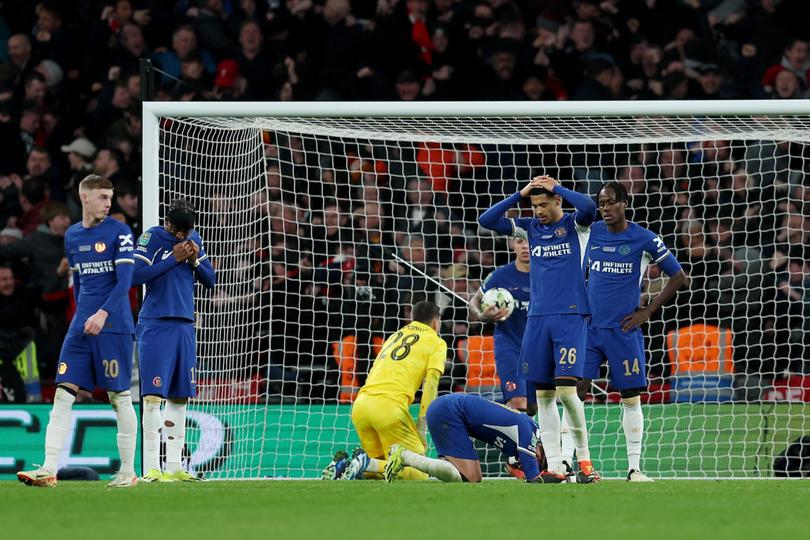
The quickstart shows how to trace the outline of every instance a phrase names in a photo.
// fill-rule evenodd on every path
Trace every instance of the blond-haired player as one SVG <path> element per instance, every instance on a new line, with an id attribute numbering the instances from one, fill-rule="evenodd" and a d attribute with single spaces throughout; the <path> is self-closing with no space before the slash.
<path id="1" fill-rule="evenodd" d="M 398 444 L 403 448 L 419 454 L 425 454 L 427 427 L 425 417 L 428 407 L 437 395 L 439 379 L 444 371 L 448 345 L 437 333 L 440 326 L 440 314 L 438 305 L 423 300 L 412 307 L 412 321 L 398 330 L 385 341 L 353 406 L 351 416 L 362 446 L 362 451 L 356 451 L 350 462 L 346 459 L 342 467 L 334 460 L 324 471 L 324 479 L 357 479 L 368 473 L 384 473 L 385 457 L 392 445 Z M 408 409 L 421 385 L 422 394 L 418 419 L 415 423 Z M 399 476 L 404 479 L 427 479 L 428 474 L 406 467 Z"/>

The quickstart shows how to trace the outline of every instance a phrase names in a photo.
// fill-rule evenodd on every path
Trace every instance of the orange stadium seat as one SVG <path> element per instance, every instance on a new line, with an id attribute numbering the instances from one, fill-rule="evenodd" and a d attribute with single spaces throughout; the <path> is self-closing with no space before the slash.
<path id="1" fill-rule="evenodd" d="M 702 324 L 696 324 L 668 332 L 667 337 L 668 357 L 672 366 L 674 398 L 676 402 L 713 402 L 730 400 L 732 395 L 732 382 L 734 370 L 733 360 L 732 331 L 717 326 Z"/>
<path id="2" fill-rule="evenodd" d="M 459 359 L 467 364 L 467 375 L 466 390 L 473 393 L 487 393 L 500 391 L 500 381 L 496 372 L 494 349 L 494 336 L 470 336 L 458 342 L 457 351 Z"/>
<path id="3" fill-rule="evenodd" d="M 352 403 L 355 399 L 360 388 L 360 385 L 355 371 L 356 359 L 356 336 L 352 335 L 347 335 L 340 341 L 332 343 L 333 356 L 341 372 L 340 381 L 339 401 L 342 403 Z M 378 354 L 384 342 L 383 338 L 376 336 L 372 337 L 373 351 L 373 357 Z"/>

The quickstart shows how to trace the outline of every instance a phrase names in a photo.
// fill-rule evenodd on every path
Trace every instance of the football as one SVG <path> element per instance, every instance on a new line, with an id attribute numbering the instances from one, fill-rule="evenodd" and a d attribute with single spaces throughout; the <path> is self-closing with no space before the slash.
<path id="1" fill-rule="evenodd" d="M 487 291 L 483 296 L 481 304 L 482 304 L 482 309 L 485 310 L 493 306 L 499 309 L 507 309 L 508 312 L 504 319 L 509 317 L 513 312 L 515 305 L 514 299 L 511 293 L 507 290 L 503 288 L 495 288 Z"/>

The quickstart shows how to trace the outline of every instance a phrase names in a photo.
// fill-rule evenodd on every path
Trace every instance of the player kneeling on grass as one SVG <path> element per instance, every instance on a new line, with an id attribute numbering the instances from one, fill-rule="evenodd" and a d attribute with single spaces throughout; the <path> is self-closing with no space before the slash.
<path id="1" fill-rule="evenodd" d="M 437 333 L 440 326 L 440 310 L 433 302 L 423 301 L 415 304 L 412 309 L 412 322 L 401 328 L 385 341 L 352 408 L 351 417 L 362 446 L 349 460 L 345 452 L 339 452 L 323 472 L 323 479 L 351 480 L 364 478 L 367 473 L 383 473 L 385 465 L 384 459 L 393 444 L 397 443 L 418 455 L 426 452 L 426 410 L 437 394 L 439 379 L 444 370 L 447 351 L 447 344 Z M 408 408 L 412 404 L 419 385 L 423 385 L 418 425 L 414 423 Z M 411 469 L 400 469 L 403 479 L 428 479 L 425 473 Z"/>
<path id="2" fill-rule="evenodd" d="M 143 400 L 144 468 L 147 472 L 143 480 L 150 482 L 194 481 L 198 479 L 181 468 L 181 455 L 185 440 L 186 407 L 188 399 L 196 395 L 196 343 L 194 323 L 194 285 L 196 280 L 209 289 L 215 285 L 216 278 L 214 270 L 202 247 L 202 240 L 194 228 L 196 217 L 193 206 L 186 199 L 173 200 L 165 219 L 164 227 L 152 227 L 139 238 L 135 252 L 136 265 L 132 284 L 146 284 L 146 292 L 136 331 L 140 361 L 141 393 Z M 159 460 L 161 405 L 167 398 L 162 423 L 167 435 L 165 472 L 161 471 Z"/>
<path id="3" fill-rule="evenodd" d="M 538 441 L 539 433 L 538 425 L 528 416 L 516 410 L 474 395 L 460 394 L 449 394 L 437 398 L 430 406 L 427 412 L 427 425 L 438 454 L 442 459 L 431 458 L 411 452 L 399 445 L 394 445 L 389 453 L 384 474 L 386 481 L 392 482 L 404 467 L 412 467 L 445 482 L 480 482 L 482 478 L 480 463 L 471 438 L 479 440 L 496 447 L 507 457 L 514 457 L 519 460 L 528 483 L 544 483 L 552 475 L 540 473 L 545 467 L 542 448 Z"/>

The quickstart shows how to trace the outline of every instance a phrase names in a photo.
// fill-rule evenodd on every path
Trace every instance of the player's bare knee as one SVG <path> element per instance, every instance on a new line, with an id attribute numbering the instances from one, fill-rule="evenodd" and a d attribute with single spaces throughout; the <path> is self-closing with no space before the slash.
<path id="1" fill-rule="evenodd" d="M 525 412 L 527 408 L 527 397 L 515 397 L 510 399 L 507 403 L 509 406 L 520 411 Z"/>
<path id="2" fill-rule="evenodd" d="M 187 405 L 188 401 L 188 398 L 173 398 L 168 400 L 175 405 L 183 406 Z"/>
<path id="3" fill-rule="evenodd" d="M 538 407 L 536 403 L 527 404 L 526 413 L 528 416 L 533 417 L 537 414 L 538 410 Z"/>

